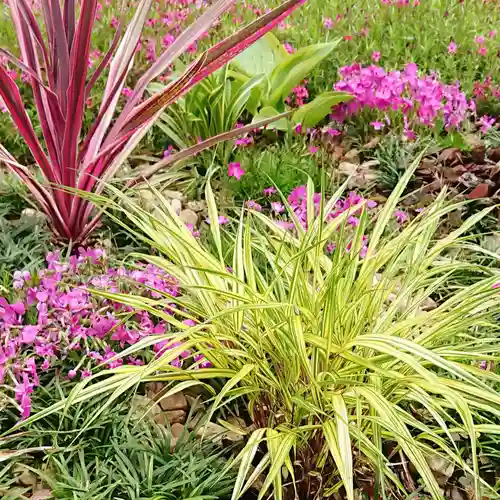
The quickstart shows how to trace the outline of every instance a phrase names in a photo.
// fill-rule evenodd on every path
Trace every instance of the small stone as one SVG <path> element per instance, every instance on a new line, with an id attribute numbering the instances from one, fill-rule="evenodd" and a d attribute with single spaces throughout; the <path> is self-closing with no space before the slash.
<path id="1" fill-rule="evenodd" d="M 179 423 L 175 423 L 171 425 L 171 432 L 173 437 L 175 438 L 179 438 L 184 432 L 184 425 L 183 425 Z"/>
<path id="2" fill-rule="evenodd" d="M 356 174 L 359 164 L 354 163 L 345 161 L 344 161 L 340 163 L 338 167 L 340 172 L 341 173 L 347 176 L 351 176 Z"/>
<path id="3" fill-rule="evenodd" d="M 498 148 L 491 149 L 489 150 L 487 155 L 490 160 L 494 162 L 500 162 L 500 147 L 496 147 Z"/>
<path id="4" fill-rule="evenodd" d="M 21 220 L 24 220 L 29 221 L 35 223 L 42 223 L 46 221 L 47 220 L 47 216 L 43 213 L 32 208 L 25 208 L 21 213 Z"/>
<path id="5" fill-rule="evenodd" d="M 170 203 L 171 203 L 172 208 L 177 215 L 180 215 L 182 208 L 182 204 L 180 200 L 178 199 L 172 199 Z"/>
<path id="6" fill-rule="evenodd" d="M 207 206 L 205 201 L 191 201 L 187 203 L 187 208 L 194 211 L 195 212 L 203 212 L 206 210 Z"/>
<path id="7" fill-rule="evenodd" d="M 228 440 L 232 442 L 236 442 L 244 440 L 244 436 L 237 433 L 229 430 L 222 426 L 213 422 L 208 422 L 195 430 L 197 436 L 211 439 L 215 443 L 220 443 L 224 440 Z"/>
<path id="8" fill-rule="evenodd" d="M 157 413 L 159 414 L 154 415 L 152 420 L 157 424 L 161 426 L 166 426 L 167 424 L 167 417 L 164 412 Z"/>
<path id="9" fill-rule="evenodd" d="M 453 474 L 455 468 L 454 464 L 450 461 L 438 455 L 431 455 L 426 457 L 427 462 L 430 468 L 433 472 L 436 480 L 441 487 L 445 486 L 449 479 Z"/>
<path id="10" fill-rule="evenodd" d="M 162 391 L 165 386 L 162 382 L 150 382 L 145 385 L 147 395 L 148 395 L 149 398 L 150 393 L 153 397 L 157 394 Z"/>
<path id="11" fill-rule="evenodd" d="M 171 200 L 177 200 L 182 202 L 185 200 L 185 196 L 179 191 L 163 190 L 162 193 L 165 197 Z"/>
<path id="12" fill-rule="evenodd" d="M 162 409 L 166 411 L 179 410 L 184 410 L 184 411 L 188 409 L 188 403 L 185 396 L 182 392 L 178 392 L 165 398 L 160 399 L 159 403 Z"/>
<path id="13" fill-rule="evenodd" d="M 37 483 L 37 477 L 32 473 L 20 464 L 14 467 L 14 472 L 16 475 L 17 483 L 26 486 L 34 487 Z"/>
<path id="14" fill-rule="evenodd" d="M 53 498 L 52 491 L 48 489 L 37 489 L 31 497 L 31 500 L 44 500 Z"/>
<path id="15" fill-rule="evenodd" d="M 190 209 L 185 209 L 180 212 L 180 218 L 185 224 L 189 224 L 193 226 L 194 227 L 197 225 L 198 221 L 198 216 L 196 212 Z"/>
<path id="16" fill-rule="evenodd" d="M 372 149 L 376 147 L 380 141 L 380 137 L 378 136 L 375 137 L 365 144 L 364 143 L 363 148 L 368 149 Z"/>
<path id="17" fill-rule="evenodd" d="M 186 411 L 182 410 L 172 410 L 166 412 L 167 421 L 168 421 L 170 425 L 172 425 L 176 423 L 183 424 L 185 423 L 186 419 Z"/>
<path id="18" fill-rule="evenodd" d="M 466 500 L 467 496 L 466 496 L 465 492 L 461 492 L 457 486 L 453 486 L 451 490 L 449 498 L 451 499 L 449 500 Z"/>
<path id="19" fill-rule="evenodd" d="M 347 162 L 359 164 L 360 163 L 359 150 L 355 149 L 350 149 L 344 156 L 344 160 Z"/>

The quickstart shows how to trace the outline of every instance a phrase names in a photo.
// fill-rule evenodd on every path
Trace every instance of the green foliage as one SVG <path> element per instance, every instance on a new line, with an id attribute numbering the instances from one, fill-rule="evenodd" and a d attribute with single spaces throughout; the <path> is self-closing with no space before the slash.
<path id="1" fill-rule="evenodd" d="M 392 134 L 383 138 L 377 146 L 373 154 L 373 158 L 379 162 L 377 166 L 378 185 L 384 190 L 389 192 L 393 190 L 404 175 L 408 169 L 416 155 L 420 152 L 422 145 L 418 142 L 403 142 L 401 136 Z"/>
<path id="2" fill-rule="evenodd" d="M 307 77 L 321 61 L 329 55 L 338 44 L 338 41 L 307 46 L 292 54 L 288 54 L 274 34 L 268 33 L 264 37 L 242 53 L 231 63 L 232 70 L 230 74 L 240 80 L 247 81 L 260 77 L 260 81 L 253 89 L 247 107 L 248 111 L 254 116 L 254 121 L 275 115 L 285 110 L 285 99 L 290 95 L 291 91 Z M 329 113 L 332 106 L 348 100 L 350 95 L 339 92 L 327 92 L 316 98 L 303 109 L 294 114 L 292 121 L 296 123 L 301 123 L 306 127 L 313 127 Z M 273 124 L 269 127 L 281 130 L 288 130 L 286 119 Z"/>
<path id="3" fill-rule="evenodd" d="M 91 402 L 75 404 L 32 424 L 20 435 L 0 443 L 0 456 L 3 450 L 19 450 L 19 455 L 7 461 L 7 465 L 0 475 L 0 492 L 8 491 L 16 484 L 15 470 L 26 469 L 52 490 L 53 498 L 68 500 L 149 499 L 175 500 L 180 499 L 229 499 L 235 473 L 225 469 L 227 464 L 220 449 L 209 441 L 200 442 L 187 430 L 175 443 L 168 428 L 150 422 L 138 409 L 131 409 L 129 398 L 122 397 L 96 422 L 89 422 L 96 405 L 104 403 L 105 396 Z M 34 411 L 40 411 L 68 397 L 71 385 L 68 381 L 60 382 L 55 378 L 33 393 Z M 0 417 L 0 428 L 6 433 L 17 417 L 7 409 Z"/>
<path id="4" fill-rule="evenodd" d="M 33 271 L 43 263 L 45 255 L 49 247 L 50 233 L 47 229 L 43 215 L 32 211 L 33 215 L 22 214 L 29 205 L 26 199 L 27 194 L 26 188 L 11 176 L 6 176 L 1 179 L 0 188 L 0 285 L 7 286 L 10 281 L 12 273 L 17 270 L 26 270 Z"/>
<path id="5" fill-rule="evenodd" d="M 500 397 L 491 384 L 500 384 L 500 375 L 478 368 L 479 360 L 500 360 L 498 291 L 492 287 L 499 279 L 498 271 L 461 261 L 462 235 L 490 212 L 489 208 L 471 217 L 454 233 L 435 239 L 442 220 L 464 203 L 449 204 L 443 191 L 433 204 L 403 228 L 395 230 L 391 220 L 403 190 L 419 161 L 418 157 L 372 222 L 360 205 L 332 219 L 326 216 L 333 210 L 343 190 L 321 203 L 319 216 L 309 202 L 307 230 L 296 220 L 294 232 L 285 230 L 258 211 L 241 216 L 230 256 L 222 252 L 220 226 L 209 226 L 217 249 L 212 253 L 203 248 L 178 219 L 167 201 L 157 192 L 158 208 L 164 211 L 150 214 L 116 191 L 131 222 L 164 257 L 142 257 L 178 277 L 187 292 L 181 297 L 152 300 L 103 292 L 95 293 L 144 309 L 171 323 L 179 332 L 170 341 L 182 343 L 145 367 L 132 367 L 99 383 L 101 391 L 115 391 L 108 404 L 137 378 L 203 384 L 206 378 L 223 377 L 228 381 L 213 398 L 212 413 L 233 399 L 243 398 L 255 428 L 237 459 L 241 465 L 232 498 L 239 498 L 260 472 L 266 476 L 258 498 L 265 498 L 271 488 L 275 499 L 284 498 L 285 481 L 300 499 L 312 488 L 324 496 L 343 488 L 347 499 L 354 499 L 354 485 L 364 469 L 385 497 L 409 494 L 387 452 L 387 446 L 412 463 L 426 491 L 433 499 L 442 499 L 440 488 L 426 458 L 434 453 L 473 477 L 476 497 L 495 492 L 479 474 L 480 434 L 500 434 L 500 425 L 493 423 L 500 413 Z M 211 361 L 213 368 L 190 367 L 179 370 L 167 364 L 184 349 L 193 347 Z M 469 286 L 458 286 L 453 294 L 434 306 L 431 299 L 446 289 L 452 275 L 472 271 L 481 271 L 484 277 Z M 164 302 L 172 302 L 198 325 L 187 326 L 164 313 Z M 211 187 L 207 185 L 206 195 L 211 219 L 218 213 Z M 360 210 L 358 227 L 348 231 L 347 218 Z M 467 458 L 455 440 L 457 432 L 471 451 Z M 359 256 L 365 233 L 368 237 L 368 253 L 363 259 Z M 29 419 L 27 423 L 58 410 L 56 405 Z M 333 240 L 337 249 L 332 256 L 325 254 L 325 245 Z M 79 390 L 78 398 L 91 398 L 96 391 Z M 307 183 L 308 199 L 312 201 L 313 183 Z M 94 202 L 105 204 L 107 199 L 93 197 Z M 129 350 L 140 349 L 144 340 Z"/>
<path id="6" fill-rule="evenodd" d="M 300 139 L 290 143 L 275 143 L 259 145 L 251 150 L 244 150 L 236 154 L 235 159 L 240 162 L 246 173 L 239 181 L 230 178 L 226 181 L 222 190 L 230 192 L 237 203 L 241 204 L 244 200 L 253 199 L 263 204 L 267 201 L 263 196 L 263 190 L 274 184 L 284 193 L 288 193 L 295 187 L 306 183 L 308 178 L 312 178 L 315 182 L 320 182 L 321 170 L 321 157 L 317 158 L 310 154 L 305 144 Z"/>
<path id="7" fill-rule="evenodd" d="M 253 89 L 263 80 L 263 76 L 257 76 L 244 83 L 228 76 L 227 67 L 206 78 L 195 87 L 192 91 L 169 108 L 161 117 L 155 125 L 165 134 L 165 150 L 169 144 L 179 149 L 183 149 L 196 142 L 217 135 L 234 128 L 242 114 Z M 232 142 L 219 148 L 221 158 L 226 159 L 233 147 Z M 165 86 L 158 84 L 151 84 L 150 88 L 153 93 L 161 91 Z"/>

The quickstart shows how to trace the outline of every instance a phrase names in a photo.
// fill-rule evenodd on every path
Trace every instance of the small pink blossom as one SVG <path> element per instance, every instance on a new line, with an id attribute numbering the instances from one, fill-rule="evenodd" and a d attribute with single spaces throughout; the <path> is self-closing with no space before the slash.
<path id="1" fill-rule="evenodd" d="M 481 131 L 484 135 L 489 129 L 491 129 L 494 124 L 496 121 L 496 119 L 492 117 L 491 119 L 488 115 L 483 115 L 479 120 L 479 122 L 481 126 Z"/>
<path id="2" fill-rule="evenodd" d="M 487 47 L 483 46 L 480 46 L 478 50 L 478 54 L 481 56 L 486 56 L 488 51 Z"/>
<path id="3" fill-rule="evenodd" d="M 240 162 L 231 162 L 228 166 L 228 176 L 230 177 L 234 177 L 239 181 L 241 177 L 245 174 L 245 171 L 241 166 Z"/>
<path id="4" fill-rule="evenodd" d="M 385 126 L 386 125 L 382 122 L 378 121 L 373 121 L 369 124 L 377 131 L 383 129 Z"/>
<path id="5" fill-rule="evenodd" d="M 401 210 L 396 210 L 394 213 L 394 215 L 398 223 L 401 225 L 409 219 L 407 218 L 409 218 L 407 213 Z"/>
<path id="6" fill-rule="evenodd" d="M 282 45 L 289 54 L 293 54 L 296 50 L 290 43 L 286 42 Z"/>
<path id="7" fill-rule="evenodd" d="M 475 42 L 476 43 L 480 45 L 484 43 L 485 41 L 485 37 L 481 35 L 477 36 L 476 36 L 474 40 Z"/>
<path id="8" fill-rule="evenodd" d="M 330 17 L 325 17 L 323 20 L 323 25 L 326 29 L 330 29 L 333 28 L 334 23 Z"/>
<path id="9" fill-rule="evenodd" d="M 275 187 L 273 186 L 266 188 L 263 191 L 264 196 L 270 196 L 276 193 L 277 191 Z"/>
<path id="10" fill-rule="evenodd" d="M 285 208 L 282 203 L 278 202 L 272 202 L 271 205 L 272 211 L 276 213 L 277 214 L 282 213 L 285 209 Z"/>
<path id="11" fill-rule="evenodd" d="M 372 53 L 371 57 L 372 61 L 377 62 L 381 59 L 381 53 L 377 51 L 376 51 Z"/>
<path id="12" fill-rule="evenodd" d="M 308 151 L 312 154 L 314 154 L 318 152 L 319 148 L 315 146 L 311 145 L 310 145 L 308 149 Z"/>
<path id="13" fill-rule="evenodd" d="M 254 210 L 260 212 L 262 211 L 262 206 L 254 200 L 248 200 L 246 203 L 246 207 L 249 209 Z"/>
<path id="14" fill-rule="evenodd" d="M 448 53 L 451 54 L 455 54 L 457 50 L 457 44 L 453 41 L 451 41 L 448 46 Z"/>
<path id="15" fill-rule="evenodd" d="M 341 132 L 337 129 L 333 129 L 335 128 L 328 127 L 326 131 L 327 134 L 333 137 L 334 136 L 340 136 L 341 134 Z"/>

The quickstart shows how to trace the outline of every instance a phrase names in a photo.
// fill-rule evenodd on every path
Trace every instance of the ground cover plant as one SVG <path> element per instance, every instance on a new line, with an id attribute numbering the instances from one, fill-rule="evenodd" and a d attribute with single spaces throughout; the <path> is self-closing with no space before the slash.
<path id="1" fill-rule="evenodd" d="M 499 357 L 500 281 L 500 34 L 500 3 L 487 0 L 254 1 L 206 0 L 9 0 L 0 5 L 0 494 L 1 498 L 126 499 L 416 499 L 474 500 L 498 498 L 500 487 L 500 370 Z"/>

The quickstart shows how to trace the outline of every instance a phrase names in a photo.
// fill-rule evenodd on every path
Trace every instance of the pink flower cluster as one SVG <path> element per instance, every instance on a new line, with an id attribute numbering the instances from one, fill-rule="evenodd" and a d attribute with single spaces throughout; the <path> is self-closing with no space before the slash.
<path id="1" fill-rule="evenodd" d="M 358 205 L 363 204 L 369 210 L 374 208 L 378 205 L 375 201 L 364 198 L 355 192 L 350 192 L 346 197 L 338 200 L 333 210 L 327 214 L 327 220 L 331 220 L 350 210 Z M 301 185 L 293 189 L 287 199 L 299 222 L 305 230 L 307 228 L 307 189 L 306 185 Z M 359 217 L 364 207 L 360 207 L 347 218 L 347 224 L 353 228 L 355 228 L 359 225 L 360 221 Z M 288 230 L 292 230 L 296 227 L 286 216 L 276 222 L 279 226 Z M 277 215 L 285 211 L 284 205 L 278 201 L 274 201 L 270 203 L 272 213 Z M 315 216 L 319 215 L 322 193 L 313 193 L 313 203 L 315 210 Z M 368 238 L 365 234 L 362 239 L 362 247 L 360 253 L 361 258 L 365 256 L 368 248 Z M 264 190 L 264 196 L 268 198 L 272 197 L 277 192 L 274 187 L 269 187 Z M 256 210 L 261 211 L 261 206 L 252 200 L 247 202 L 247 207 Z M 326 248 L 329 253 L 333 252 L 336 247 L 335 243 L 329 243 Z M 350 251 L 352 244 L 351 240 L 347 246 L 346 251 Z"/>
<path id="2" fill-rule="evenodd" d="M 455 85 L 442 84 L 435 74 L 427 75 L 419 75 L 417 64 L 410 63 L 401 71 L 387 71 L 376 65 L 365 67 L 355 64 L 340 69 L 341 80 L 335 84 L 334 89 L 351 93 L 355 98 L 336 107 L 331 117 L 338 121 L 343 121 L 348 117 L 356 114 L 365 109 L 376 110 L 385 114 L 385 119 L 390 125 L 390 114 L 395 112 L 402 113 L 406 135 L 414 135 L 411 127 L 418 125 L 429 127 L 435 126 L 438 121 L 442 120 L 446 129 L 458 129 L 465 119 L 469 106 L 465 94 L 460 90 L 458 81 Z"/>
<path id="3" fill-rule="evenodd" d="M 148 336 L 168 333 L 169 327 L 167 322 L 157 321 L 146 312 L 95 295 L 90 292 L 91 288 L 114 292 L 141 294 L 148 297 L 166 299 L 165 311 L 173 315 L 175 311 L 175 304 L 168 302 L 168 298 L 178 296 L 180 292 L 178 280 L 153 265 L 138 265 L 133 268 L 109 267 L 103 250 L 82 248 L 66 262 L 61 259 L 59 252 L 49 253 L 46 258 L 48 266 L 34 277 L 27 271 L 15 273 L 13 284 L 15 299 L 10 303 L 0 296 L 0 383 L 12 387 L 23 417 L 29 417 L 31 409 L 31 393 L 40 383 L 40 374 L 53 369 L 69 378 L 90 376 L 96 367 L 114 368 L 124 364 L 139 365 L 178 345 L 172 340 L 163 340 L 153 345 L 152 349 L 141 350 L 137 356 L 112 359 L 122 350 Z M 171 364 L 179 367 L 190 360 L 194 363 L 193 367 L 208 366 L 208 361 L 200 355 L 187 350 Z M 194 321 L 186 319 L 185 324 L 191 326 Z"/>

